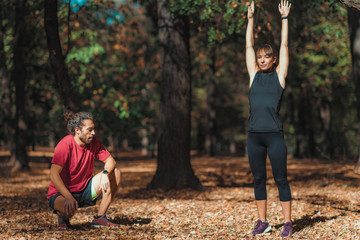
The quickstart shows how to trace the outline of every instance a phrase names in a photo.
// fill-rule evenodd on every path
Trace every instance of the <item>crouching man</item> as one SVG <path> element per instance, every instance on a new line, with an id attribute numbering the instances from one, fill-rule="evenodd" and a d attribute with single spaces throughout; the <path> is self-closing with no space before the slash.
<path id="1" fill-rule="evenodd" d="M 70 134 L 64 137 L 56 146 L 50 171 L 50 175 L 51 181 L 47 197 L 50 206 L 58 216 L 58 223 L 61 228 L 70 228 L 70 218 L 74 216 L 78 208 L 92 206 L 96 204 L 96 200 L 102 193 L 102 198 L 97 214 L 91 224 L 96 227 L 107 226 L 119 226 L 109 221 L 106 216 L 106 212 L 120 186 L 120 171 L 116 168 L 116 164 L 115 160 L 95 136 L 95 127 L 92 114 L 85 112 L 81 112 L 74 114 L 69 112 L 66 117 L 67 123 L 67 129 Z M 95 158 L 104 162 L 104 170 L 93 176 Z"/>

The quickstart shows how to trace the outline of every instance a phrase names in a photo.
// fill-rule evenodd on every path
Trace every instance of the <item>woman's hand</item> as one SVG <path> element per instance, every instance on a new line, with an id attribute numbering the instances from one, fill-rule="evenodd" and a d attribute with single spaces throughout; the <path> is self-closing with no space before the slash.
<path id="1" fill-rule="evenodd" d="M 281 0 L 281 4 L 280 2 L 278 8 L 280 13 L 282 17 L 286 17 L 288 16 L 290 12 L 291 4 L 288 0 Z"/>
<path id="2" fill-rule="evenodd" d="M 254 1 L 251 1 L 253 2 L 249 5 L 248 10 L 248 19 L 252 19 L 254 16 L 254 9 L 255 11 Z"/>

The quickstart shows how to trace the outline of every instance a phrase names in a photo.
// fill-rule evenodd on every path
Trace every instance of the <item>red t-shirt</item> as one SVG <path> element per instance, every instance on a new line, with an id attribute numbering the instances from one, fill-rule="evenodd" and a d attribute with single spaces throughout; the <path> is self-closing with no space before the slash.
<path id="1" fill-rule="evenodd" d="M 111 155 L 95 136 L 90 144 L 86 144 L 86 145 L 82 147 L 77 144 L 75 140 L 73 135 L 67 135 L 58 143 L 55 149 L 54 155 L 51 163 L 63 167 L 60 176 L 64 183 L 67 189 L 71 192 L 79 192 L 83 190 L 86 186 L 92 177 L 94 168 L 94 159 L 96 158 L 101 161 L 104 161 Z M 55 187 L 51 181 L 47 196 L 49 198 L 59 192 Z"/>

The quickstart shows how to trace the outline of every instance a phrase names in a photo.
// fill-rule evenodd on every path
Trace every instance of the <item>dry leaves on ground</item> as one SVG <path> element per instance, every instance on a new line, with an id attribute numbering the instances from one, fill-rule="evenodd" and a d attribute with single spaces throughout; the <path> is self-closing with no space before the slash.
<path id="1" fill-rule="evenodd" d="M 193 157 L 192 162 L 193 168 L 206 190 L 201 192 L 188 189 L 166 191 L 146 190 L 146 184 L 150 182 L 156 168 L 156 159 L 128 157 L 126 161 L 119 159 L 118 163 L 122 173 L 122 189 L 108 211 L 108 218 L 121 225 L 119 227 L 95 229 L 91 228 L 90 223 L 97 210 L 97 206 L 80 209 L 71 221 L 74 228 L 69 230 L 58 230 L 56 217 L 49 209 L 46 198 L 49 181 L 49 163 L 31 162 L 31 172 L 10 175 L 8 164 L 4 161 L 0 162 L 0 239 L 7 239 L 261 239 L 250 235 L 258 214 L 254 205 L 252 178 L 246 158 L 240 157 Z M 353 173 L 353 164 L 347 162 L 337 163 L 330 163 L 314 159 L 289 159 L 288 172 L 293 198 L 292 202 L 294 231 L 293 239 L 360 239 L 360 207 L 359 176 Z M 279 202 L 277 189 L 271 174 L 271 169 L 268 165 L 268 219 L 273 228 L 272 232 L 260 238 L 263 239 L 279 239 L 281 234 L 283 219 Z M 100 171 L 102 166 L 97 162 L 95 171 Z"/>

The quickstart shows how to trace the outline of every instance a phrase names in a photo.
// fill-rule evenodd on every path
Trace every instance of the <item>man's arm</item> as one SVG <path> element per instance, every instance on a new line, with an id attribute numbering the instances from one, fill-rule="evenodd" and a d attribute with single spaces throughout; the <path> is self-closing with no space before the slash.
<path id="1" fill-rule="evenodd" d="M 113 171 L 114 170 L 116 166 L 116 162 L 112 156 L 111 155 L 103 162 L 105 163 L 104 168 L 105 171 L 106 169 L 109 173 Z"/>
<path id="2" fill-rule="evenodd" d="M 110 181 L 108 175 L 109 174 L 114 171 L 114 170 L 116 166 L 116 162 L 112 156 L 111 155 L 103 162 L 105 163 L 104 168 L 108 173 L 107 174 L 103 173 L 101 177 L 100 184 L 100 188 L 102 191 L 106 191 L 106 189 L 110 188 Z"/>
<path id="3" fill-rule="evenodd" d="M 74 214 L 78 207 L 78 203 L 77 202 L 73 197 L 69 190 L 65 186 L 63 181 L 60 176 L 61 170 L 62 172 L 62 167 L 58 165 L 54 164 L 51 165 L 50 174 L 50 178 L 55 187 L 65 199 L 64 206 L 64 210 L 66 214 L 66 215 L 70 215 Z"/>

